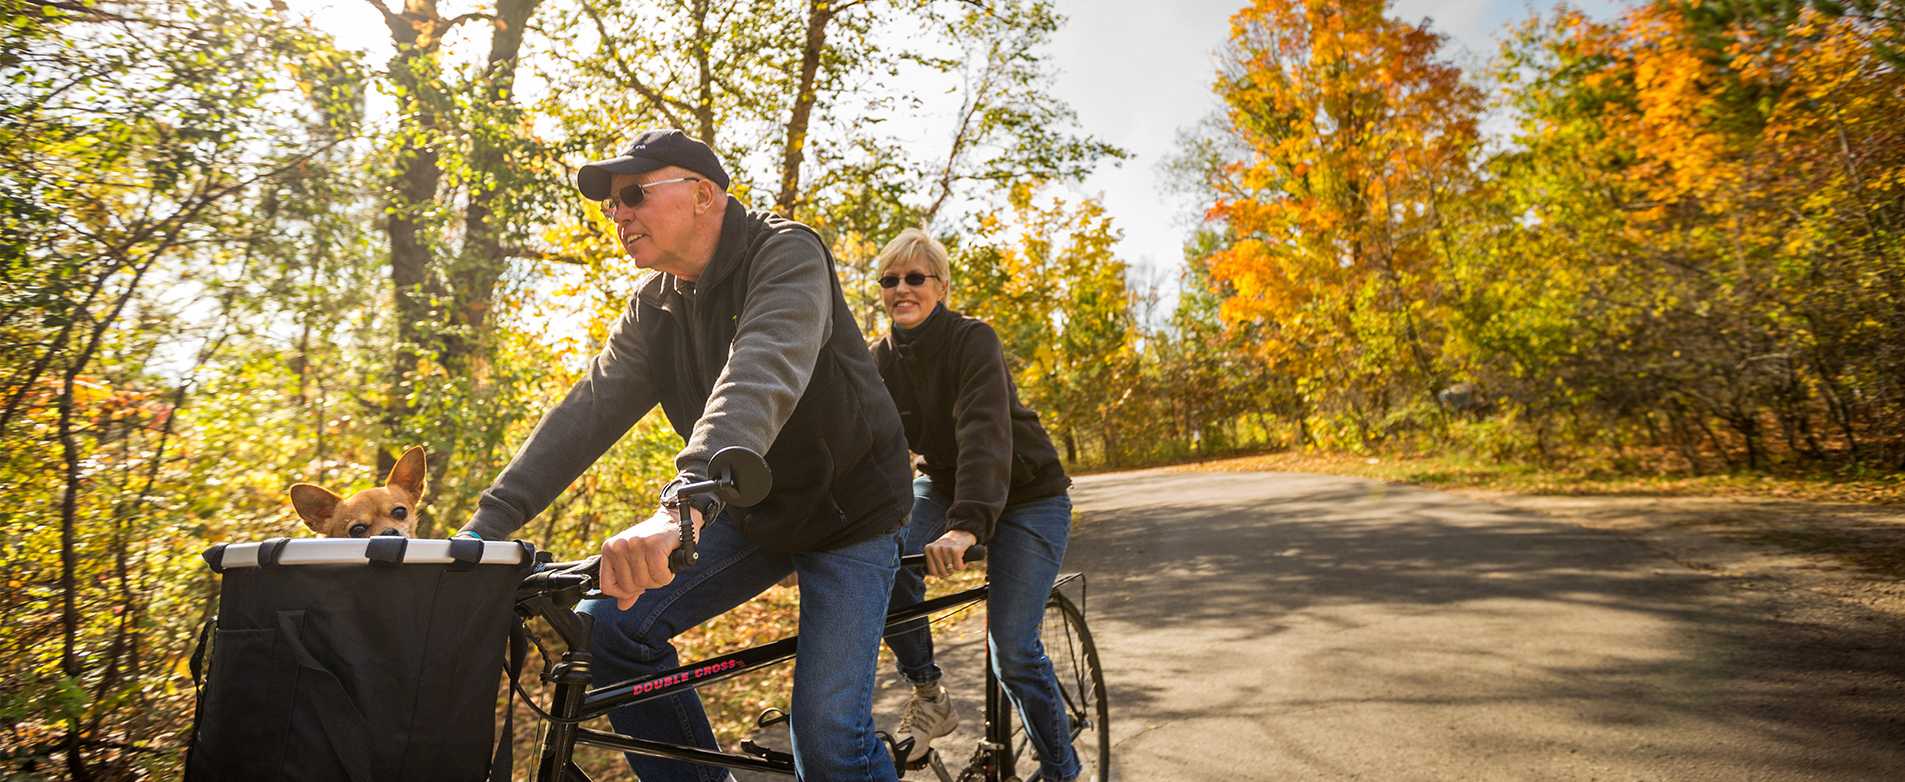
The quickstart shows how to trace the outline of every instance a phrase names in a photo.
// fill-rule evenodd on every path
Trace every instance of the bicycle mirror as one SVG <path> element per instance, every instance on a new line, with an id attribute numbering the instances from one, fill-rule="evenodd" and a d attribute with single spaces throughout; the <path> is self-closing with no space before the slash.
<path id="1" fill-rule="evenodd" d="M 744 447 L 730 446 L 717 451 L 710 462 L 710 472 L 725 485 L 717 490 L 717 496 L 726 504 L 744 507 L 752 506 L 766 497 L 772 487 L 772 477 L 770 469 L 760 455 Z"/>

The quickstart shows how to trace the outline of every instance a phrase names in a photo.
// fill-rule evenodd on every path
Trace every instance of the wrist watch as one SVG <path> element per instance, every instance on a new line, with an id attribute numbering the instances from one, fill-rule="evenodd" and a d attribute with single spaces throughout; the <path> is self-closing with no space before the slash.
<path id="1" fill-rule="evenodd" d="M 711 521 L 720 504 L 712 495 L 702 494 L 687 498 L 688 503 L 702 514 L 704 522 Z"/>
<path id="2" fill-rule="evenodd" d="M 711 494 L 697 494 L 683 499 L 703 516 L 704 522 L 711 521 L 720 503 Z M 675 487 L 692 481 L 691 476 L 679 476 L 668 484 L 662 492 L 664 496 L 669 495 Z"/>

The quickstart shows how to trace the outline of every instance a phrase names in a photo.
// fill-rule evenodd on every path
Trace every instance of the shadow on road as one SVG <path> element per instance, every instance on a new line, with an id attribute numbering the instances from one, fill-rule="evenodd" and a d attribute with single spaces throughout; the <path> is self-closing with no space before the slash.
<path id="1" fill-rule="evenodd" d="M 1083 511 L 1065 566 L 1090 576 L 1090 615 L 1112 672 L 1115 738 L 1124 743 L 1160 726 L 1189 721 L 1259 726 L 1237 740 L 1284 742 L 1291 768 L 1332 776 L 1353 771 L 1301 739 L 1303 714 L 1358 725 L 1357 714 L 1371 714 L 1370 736 L 1391 720 L 1447 720 L 1464 743 L 1484 743 L 1495 752 L 1627 754 L 1637 769 L 1693 770 L 1736 761 L 1786 778 L 1841 774 L 1854 779 L 1905 762 L 1905 660 L 1900 629 L 1883 617 L 1850 610 L 1828 625 L 1793 616 L 1788 596 L 1684 569 L 1627 539 L 1447 495 L 1366 481 L 1305 476 L 1175 474 L 1088 478 L 1073 490 Z M 1258 673 L 1212 687 L 1213 671 L 1235 665 Z M 1539 726 L 1504 714 L 1563 723 Z"/>

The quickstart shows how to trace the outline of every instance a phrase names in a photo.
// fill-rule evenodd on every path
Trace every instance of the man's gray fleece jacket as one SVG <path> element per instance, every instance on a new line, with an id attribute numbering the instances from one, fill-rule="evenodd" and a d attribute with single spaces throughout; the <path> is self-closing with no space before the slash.
<path id="1" fill-rule="evenodd" d="M 830 253 L 811 228 L 764 213 L 751 213 L 730 199 L 714 257 L 693 284 L 661 272 L 646 278 L 585 375 L 538 425 L 512 461 L 482 495 L 469 529 L 488 539 L 504 539 L 537 514 L 658 402 L 685 445 L 675 460 L 680 476 L 705 478 L 712 453 L 728 446 L 743 446 L 764 454 L 773 473 L 774 490 L 755 508 L 728 510 L 751 542 L 776 551 L 825 550 L 890 533 L 903 523 L 911 505 L 910 470 L 900 419 L 844 299 Z"/>

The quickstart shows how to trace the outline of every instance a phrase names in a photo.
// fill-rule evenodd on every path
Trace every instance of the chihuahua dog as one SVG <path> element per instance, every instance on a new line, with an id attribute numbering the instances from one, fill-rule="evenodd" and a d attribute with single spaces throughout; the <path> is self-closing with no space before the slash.
<path id="1" fill-rule="evenodd" d="M 324 488 L 309 483 L 296 483 L 289 488 L 289 495 L 300 518 L 313 530 L 322 536 L 362 538 L 377 535 L 411 536 L 416 521 L 417 507 L 426 477 L 426 456 L 423 447 L 413 446 L 407 450 L 392 468 L 384 486 L 359 491 L 345 499 Z"/>

